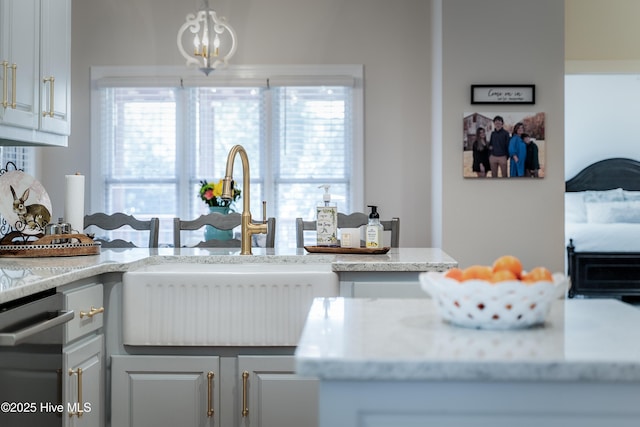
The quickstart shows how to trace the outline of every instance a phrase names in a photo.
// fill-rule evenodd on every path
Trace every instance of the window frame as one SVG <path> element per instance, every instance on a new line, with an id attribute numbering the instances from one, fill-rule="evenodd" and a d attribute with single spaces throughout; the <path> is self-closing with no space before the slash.
<path id="1" fill-rule="evenodd" d="M 352 142 L 351 151 L 350 198 L 351 202 L 349 206 L 340 206 L 340 211 L 351 212 L 358 210 L 363 206 L 364 196 L 364 122 L 363 99 L 363 65 L 269 65 L 231 66 L 206 77 L 198 71 L 181 67 L 135 67 L 101 66 L 91 67 L 91 171 L 89 204 L 91 212 L 104 212 L 104 194 L 105 188 L 103 184 L 100 139 L 100 121 L 102 113 L 100 102 L 100 89 L 102 85 L 135 86 L 165 86 L 178 87 L 201 86 L 260 86 L 267 87 L 271 84 L 276 85 L 331 85 L 351 79 L 352 84 Z M 275 183 L 265 174 L 264 193 L 267 199 L 275 197 Z M 254 217 L 262 217 L 257 206 L 252 206 Z M 268 138 L 265 150 L 271 153 L 271 138 Z M 270 135 L 270 120 L 267 120 L 266 132 Z M 271 103 L 270 92 L 267 96 L 267 102 Z M 180 163 L 184 166 L 187 159 L 182 159 Z M 266 161 L 270 161 L 270 156 L 265 156 Z M 186 192 L 181 192 L 183 199 Z M 182 96 L 187 96 L 185 91 Z"/>

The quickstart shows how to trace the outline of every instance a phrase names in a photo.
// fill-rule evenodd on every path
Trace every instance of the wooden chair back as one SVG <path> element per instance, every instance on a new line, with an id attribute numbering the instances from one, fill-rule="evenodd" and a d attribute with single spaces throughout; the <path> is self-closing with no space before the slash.
<path id="1" fill-rule="evenodd" d="M 183 247 L 181 241 L 181 231 L 194 230 L 198 230 L 208 225 L 212 226 L 221 230 L 231 230 L 241 225 L 241 214 L 234 212 L 225 215 L 215 212 L 206 214 L 192 220 L 183 220 L 179 218 L 174 218 L 174 222 L 173 243 L 175 248 Z M 197 247 L 201 248 L 212 247 L 231 247 L 229 248 L 241 247 L 241 240 L 233 238 L 228 240 L 218 240 L 214 239 L 205 241 L 201 241 L 189 247 Z M 273 248 L 275 244 L 275 218 L 268 218 L 267 222 L 268 230 L 266 237 L 265 247 L 269 248 Z"/>
<path id="2" fill-rule="evenodd" d="M 102 230 L 116 230 L 127 226 L 135 230 L 149 232 L 148 245 L 149 248 L 157 248 L 159 235 L 159 218 L 153 217 L 148 220 L 140 220 L 131 215 L 120 213 L 107 214 L 103 213 L 92 213 L 84 216 L 84 229 L 93 226 Z M 101 243 L 103 248 L 133 248 L 139 246 L 129 241 L 117 238 L 110 240 L 98 236 L 94 240 Z"/>

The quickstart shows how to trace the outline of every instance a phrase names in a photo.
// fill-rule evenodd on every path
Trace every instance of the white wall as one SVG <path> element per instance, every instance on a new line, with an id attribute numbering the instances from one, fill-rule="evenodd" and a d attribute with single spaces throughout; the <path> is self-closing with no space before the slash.
<path id="1" fill-rule="evenodd" d="M 442 144 L 443 160 L 442 233 L 443 249 L 454 256 L 463 266 L 478 263 L 486 264 L 502 254 L 512 254 L 521 258 L 527 269 L 541 264 L 559 272 L 564 270 L 563 194 L 564 188 L 564 100 L 563 96 L 564 64 L 564 3 L 556 0 L 482 0 L 443 0 L 443 19 L 442 140 L 432 142 Z M 532 106 L 503 106 L 502 111 L 541 111 L 546 113 L 547 167 L 545 179 L 536 180 L 520 179 L 483 180 L 462 178 L 461 155 L 462 113 L 472 110 L 469 97 L 470 84 L 536 84 L 536 104 Z M 496 106 L 490 104 L 484 111 L 496 111 Z M 473 106 L 473 110 L 482 111 L 482 106 Z"/>
<path id="2" fill-rule="evenodd" d="M 565 0 L 565 71 L 567 75 L 565 85 L 565 178 L 569 179 L 593 162 L 612 157 L 626 157 L 640 160 L 640 150 L 636 141 L 637 123 L 640 116 L 640 45 L 637 41 L 640 36 L 640 29 L 636 23 L 640 10 L 640 3 L 636 0 Z"/>
<path id="3" fill-rule="evenodd" d="M 565 127 L 566 131 L 565 144 L 566 157 L 565 162 L 565 179 L 570 179 L 588 165 L 600 160 L 613 157 L 625 157 L 640 160 L 640 149 L 638 145 L 638 121 L 640 117 L 640 74 L 586 74 L 584 75 L 567 75 L 565 79 Z"/>

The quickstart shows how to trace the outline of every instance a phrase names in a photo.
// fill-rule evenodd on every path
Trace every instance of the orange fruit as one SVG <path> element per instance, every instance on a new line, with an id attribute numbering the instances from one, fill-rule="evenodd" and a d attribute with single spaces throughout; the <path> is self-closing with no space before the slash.
<path id="1" fill-rule="evenodd" d="M 496 259 L 493 264 L 493 272 L 505 270 L 512 272 L 516 277 L 516 278 L 520 278 L 523 269 L 522 264 L 518 258 L 514 256 L 510 255 L 505 255 Z"/>
<path id="2" fill-rule="evenodd" d="M 496 283 L 504 281 L 517 280 L 519 280 L 518 279 L 514 273 L 508 270 L 500 270 L 493 272 L 493 273 L 489 281 L 492 283 Z"/>
<path id="3" fill-rule="evenodd" d="M 530 271 L 524 274 L 521 280 L 529 284 L 540 281 L 546 281 L 553 282 L 553 277 L 551 272 L 547 268 L 543 267 L 535 267 Z"/>
<path id="4" fill-rule="evenodd" d="M 466 268 L 462 271 L 462 281 L 472 279 L 489 280 L 492 275 L 492 271 L 491 267 L 482 265 L 473 265 Z"/>
<path id="5" fill-rule="evenodd" d="M 445 273 L 444 277 L 450 278 L 455 280 L 458 281 L 462 281 L 462 277 L 463 273 L 461 269 L 457 268 L 451 268 Z"/>

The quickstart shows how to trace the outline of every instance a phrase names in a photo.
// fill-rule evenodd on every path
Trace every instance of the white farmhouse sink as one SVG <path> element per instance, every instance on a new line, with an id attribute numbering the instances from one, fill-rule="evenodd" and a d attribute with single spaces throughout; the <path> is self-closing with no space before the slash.
<path id="1" fill-rule="evenodd" d="M 184 263 L 168 263 L 148 266 L 138 270 L 127 272 L 123 275 L 123 334 L 125 345 L 154 346 L 293 346 L 297 345 L 310 306 L 314 297 L 339 296 L 338 274 L 331 271 L 331 264 L 288 264 L 266 263 L 212 264 Z"/>

